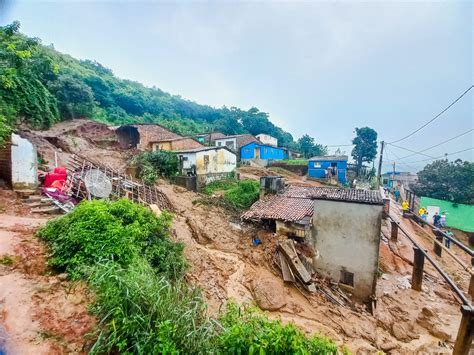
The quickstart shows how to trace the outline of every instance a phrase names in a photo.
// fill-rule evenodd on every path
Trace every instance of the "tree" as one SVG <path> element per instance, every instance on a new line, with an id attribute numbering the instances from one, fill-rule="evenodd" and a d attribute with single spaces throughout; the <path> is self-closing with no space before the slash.
<path id="1" fill-rule="evenodd" d="M 94 97 L 91 88 L 81 80 L 77 79 L 70 75 L 61 75 L 55 82 L 50 85 L 51 90 L 57 99 L 60 113 L 63 118 L 70 119 L 78 117 L 90 116 L 94 105 Z"/>
<path id="2" fill-rule="evenodd" d="M 474 204 L 474 163 L 458 159 L 452 163 L 447 160 L 437 160 L 425 166 L 423 170 L 418 173 L 418 182 L 412 186 L 413 191 L 419 196 L 423 196 L 450 201 L 455 203 Z"/>
<path id="3" fill-rule="evenodd" d="M 315 142 L 314 138 L 306 134 L 299 138 L 297 143 L 298 149 L 303 155 L 306 158 L 310 158 L 314 156 L 319 156 L 326 155 L 327 153 L 327 147 L 323 146 L 320 144 L 315 143 Z"/>
<path id="4" fill-rule="evenodd" d="M 372 162 L 375 158 L 377 154 L 377 132 L 371 128 L 367 127 L 360 128 L 355 128 L 356 137 L 351 141 L 355 145 L 352 151 L 352 158 L 356 161 L 357 169 L 357 174 L 359 174 L 361 168 L 364 162 Z"/>

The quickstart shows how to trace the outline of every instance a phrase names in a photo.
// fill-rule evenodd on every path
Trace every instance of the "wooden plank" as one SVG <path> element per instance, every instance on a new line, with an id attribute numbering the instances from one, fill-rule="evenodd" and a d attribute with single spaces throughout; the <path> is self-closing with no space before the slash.
<path id="1" fill-rule="evenodd" d="M 303 283 L 308 284 L 311 282 L 311 276 L 303 265 L 297 254 L 295 252 L 294 246 L 289 244 L 294 242 L 290 240 L 279 244 L 279 248 L 286 258 L 292 271 L 300 278 Z"/>
<path id="2" fill-rule="evenodd" d="M 279 251 L 278 252 L 278 253 L 280 264 L 281 269 L 284 281 L 291 282 L 296 282 L 296 280 L 293 273 L 290 268 L 284 255 Z"/>

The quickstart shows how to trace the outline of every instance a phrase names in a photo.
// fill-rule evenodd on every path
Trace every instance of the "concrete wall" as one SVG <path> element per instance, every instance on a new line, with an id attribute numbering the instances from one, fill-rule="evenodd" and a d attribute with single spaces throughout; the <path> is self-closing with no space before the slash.
<path id="1" fill-rule="evenodd" d="M 203 145 L 191 138 L 182 138 L 184 139 L 179 139 L 167 141 L 156 142 L 152 143 L 152 151 L 160 150 L 175 151 L 190 149 L 200 148 L 204 147 Z"/>
<path id="2" fill-rule="evenodd" d="M 238 150 L 237 149 L 237 140 L 234 136 L 233 138 L 227 138 L 219 139 L 215 140 L 215 146 L 224 146 L 234 151 Z"/>
<path id="3" fill-rule="evenodd" d="M 197 175 L 215 173 L 229 173 L 233 171 L 236 167 L 237 160 L 235 154 L 231 152 L 226 149 L 217 149 L 213 150 L 208 150 L 204 151 L 196 152 L 196 171 Z"/>
<path id="4" fill-rule="evenodd" d="M 256 135 L 256 137 L 258 140 L 264 144 L 270 145 L 273 146 L 278 146 L 278 142 L 277 138 L 271 136 L 266 134 L 260 134 Z"/>
<path id="5" fill-rule="evenodd" d="M 309 225 L 307 226 L 300 224 L 289 222 L 285 222 L 276 220 L 276 233 L 282 235 L 291 236 L 295 236 L 303 238 L 306 237 L 309 230 Z"/>
<path id="6" fill-rule="evenodd" d="M 364 301 L 369 299 L 375 293 L 378 264 L 381 221 L 383 206 L 324 200 L 315 200 L 313 220 L 312 243 L 319 252 L 319 258 L 313 261 L 315 268 L 322 274 L 338 282 L 341 280 L 341 271 L 345 270 L 354 274 L 354 287 L 352 291 L 356 298 Z"/>
<path id="7" fill-rule="evenodd" d="M 249 159 L 275 160 L 283 160 L 285 156 L 284 150 L 282 148 L 274 147 L 266 145 L 260 145 L 256 143 L 250 143 L 241 147 L 240 152 L 241 158 L 242 160 Z"/>
<path id="8" fill-rule="evenodd" d="M 38 184 L 37 177 L 37 152 L 32 143 L 16 134 L 12 134 L 11 141 L 12 144 L 11 149 L 11 163 L 12 177 L 11 181 L 13 189 L 32 189 L 36 188 Z"/>
<path id="9" fill-rule="evenodd" d="M 466 232 L 474 232 L 474 205 L 460 204 L 455 204 L 451 202 L 443 200 L 430 198 L 426 197 L 421 197 L 420 202 L 420 206 L 427 208 L 431 206 L 439 208 L 439 214 L 446 212 L 446 226 L 456 228 Z M 433 224 L 433 216 L 431 213 L 428 217 L 428 221 Z"/>

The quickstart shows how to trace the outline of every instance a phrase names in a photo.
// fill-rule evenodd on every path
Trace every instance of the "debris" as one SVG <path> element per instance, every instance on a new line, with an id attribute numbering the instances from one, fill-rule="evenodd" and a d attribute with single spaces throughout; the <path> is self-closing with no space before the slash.
<path id="1" fill-rule="evenodd" d="M 264 310 L 274 311 L 279 309 L 286 305 L 285 299 L 282 286 L 275 279 L 267 278 L 259 278 L 253 282 L 252 287 L 252 292 L 259 307 Z"/>
<path id="2" fill-rule="evenodd" d="M 291 282 L 296 282 L 295 276 L 294 275 L 286 260 L 286 259 L 281 252 L 278 252 L 278 255 L 281 269 L 283 276 L 284 281 Z"/>

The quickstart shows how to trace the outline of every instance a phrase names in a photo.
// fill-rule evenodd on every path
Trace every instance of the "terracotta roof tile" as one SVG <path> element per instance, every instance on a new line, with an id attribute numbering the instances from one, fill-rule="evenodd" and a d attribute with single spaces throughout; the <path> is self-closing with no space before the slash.
<path id="1" fill-rule="evenodd" d="M 360 203 L 367 204 L 383 204 L 383 200 L 380 191 L 370 190 L 324 187 L 310 187 L 290 185 L 282 194 L 282 196 L 300 198 L 319 199 L 339 201 Z"/>
<path id="2" fill-rule="evenodd" d="M 279 195 L 269 195 L 258 201 L 246 212 L 242 215 L 242 219 L 247 220 L 273 219 L 291 222 L 299 221 L 309 216 L 313 216 L 313 207 L 314 203 L 311 199 L 303 198 L 296 198 L 286 197 Z"/>

